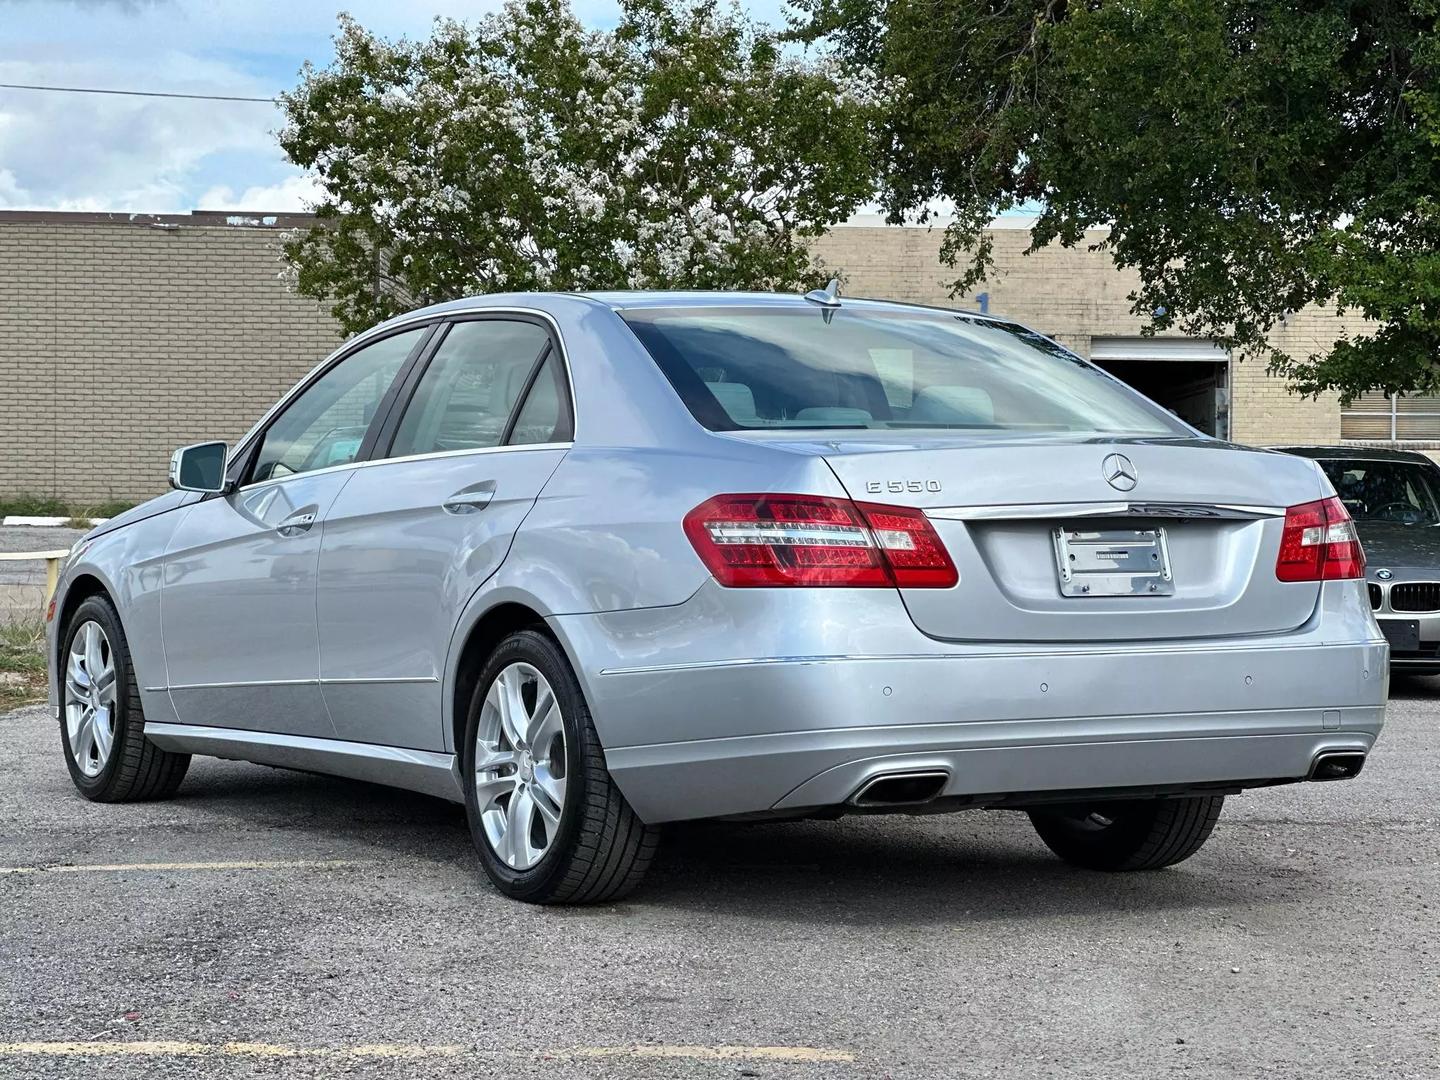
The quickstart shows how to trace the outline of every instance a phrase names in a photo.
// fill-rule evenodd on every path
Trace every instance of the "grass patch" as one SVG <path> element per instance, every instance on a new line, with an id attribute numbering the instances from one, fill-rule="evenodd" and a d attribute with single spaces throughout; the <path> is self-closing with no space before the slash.
<path id="1" fill-rule="evenodd" d="M 44 627 L 42 622 L 37 619 L 0 624 L 0 713 L 28 704 L 45 700 L 47 692 Z"/>
<path id="2" fill-rule="evenodd" d="M 51 496 L 41 496 L 30 494 L 0 497 L 0 518 L 8 516 L 63 517 L 68 527 L 89 528 L 92 521 L 115 516 L 139 504 L 137 500 L 108 500 L 96 502 L 70 502 Z"/>
<path id="3" fill-rule="evenodd" d="M 0 498 L 0 516 L 67 516 L 70 512 L 69 507 L 61 500 L 54 497 L 29 494 L 20 494 L 12 496 Z"/>

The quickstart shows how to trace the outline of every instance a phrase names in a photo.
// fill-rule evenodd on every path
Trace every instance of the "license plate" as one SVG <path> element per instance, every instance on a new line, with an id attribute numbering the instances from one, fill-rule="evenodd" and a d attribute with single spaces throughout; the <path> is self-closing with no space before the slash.
<path id="1" fill-rule="evenodd" d="M 1381 619 L 1379 623 L 1383 633 L 1393 649 L 1404 651 L 1418 651 L 1420 647 L 1419 624 L 1417 620 Z"/>
<path id="2" fill-rule="evenodd" d="M 1053 532 L 1060 590 L 1063 595 L 1077 597 L 1112 596 L 1171 595 L 1175 592 L 1164 528 L 1099 530 L 1058 527 Z"/>

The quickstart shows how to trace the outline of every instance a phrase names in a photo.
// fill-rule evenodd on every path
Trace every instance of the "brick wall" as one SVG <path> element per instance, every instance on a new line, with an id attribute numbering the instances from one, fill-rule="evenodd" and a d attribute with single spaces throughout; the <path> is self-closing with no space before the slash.
<path id="1" fill-rule="evenodd" d="M 308 224 L 306 215 L 259 218 L 201 213 L 168 217 L 0 212 L 0 496 L 33 492 L 78 502 L 144 498 L 164 490 L 168 456 L 175 447 L 208 438 L 236 439 L 288 387 L 338 344 L 337 328 L 319 304 L 291 295 L 276 275 L 283 230 Z M 1142 323 L 1129 312 L 1133 276 L 1115 270 L 1105 254 L 1053 247 L 1026 257 L 1027 229 L 996 229 L 998 274 L 979 289 L 989 294 L 989 310 L 1033 325 L 1088 356 L 1092 337 L 1137 337 Z M 946 281 L 953 275 L 938 261 L 939 230 L 845 227 L 818 240 L 816 253 L 846 274 L 845 293 L 974 307 L 974 298 L 951 299 Z M 1339 437 L 1339 409 L 1332 398 L 1313 403 L 1295 397 L 1254 363 L 1232 362 L 1232 436 L 1245 442 L 1334 441 Z M 1286 346 L 1301 351 L 1325 346 L 1341 327 L 1328 313 L 1304 312 L 1281 333 Z"/>
<path id="2" fill-rule="evenodd" d="M 283 218 L 251 226 L 227 225 L 222 214 L 130 220 L 128 215 L 0 214 L 0 495 L 57 495 L 75 502 L 144 498 L 164 491 L 169 454 L 177 446 L 210 438 L 236 439 L 281 393 L 340 342 L 335 325 L 318 304 L 291 295 L 276 276 Z"/>

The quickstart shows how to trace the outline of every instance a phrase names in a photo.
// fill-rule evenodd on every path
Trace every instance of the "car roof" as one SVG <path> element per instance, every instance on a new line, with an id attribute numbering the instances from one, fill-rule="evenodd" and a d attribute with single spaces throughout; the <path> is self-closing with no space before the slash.
<path id="1" fill-rule="evenodd" d="M 810 304 L 803 295 L 796 293 L 726 291 L 641 290 L 636 291 L 605 290 L 579 293 L 617 310 L 664 307 L 727 307 L 746 306 L 805 307 Z M 863 298 L 839 294 L 836 298 L 840 307 L 931 312 L 964 317 L 987 322 L 1008 323 L 1012 321 L 973 310 L 920 304 L 886 299 Z"/>
<path id="2" fill-rule="evenodd" d="M 668 307 L 772 307 L 816 310 L 815 306 L 798 293 L 723 291 L 643 290 L 602 290 L 587 292 L 538 292 L 477 295 L 439 303 L 408 312 L 387 322 L 393 322 L 481 307 L 526 306 L 549 311 L 561 305 L 587 302 L 602 305 L 616 311 Z M 933 306 L 890 300 L 842 296 L 837 297 L 841 307 L 935 313 L 995 324 L 1014 325 L 1012 320 L 969 309 Z"/>
<path id="3" fill-rule="evenodd" d="M 1285 445 L 1268 447 L 1272 450 L 1319 460 L 1386 461 L 1434 464 L 1434 460 L 1419 451 L 1375 447 L 1338 445 L 1303 445 L 1293 446 Z"/>

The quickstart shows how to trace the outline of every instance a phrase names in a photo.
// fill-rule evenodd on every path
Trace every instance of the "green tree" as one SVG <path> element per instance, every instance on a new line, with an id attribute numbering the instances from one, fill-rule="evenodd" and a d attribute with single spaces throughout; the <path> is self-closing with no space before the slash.
<path id="1" fill-rule="evenodd" d="M 316 208 L 322 227 L 292 237 L 285 247 L 293 282 L 301 293 L 330 300 L 336 317 L 351 331 L 419 304 L 485 292 L 540 289 L 644 288 L 799 288 L 820 276 L 806 242 L 849 214 L 874 191 L 876 100 L 824 59 L 809 61 L 734 10 L 654 0 L 623 0 L 621 21 L 610 31 L 587 30 L 563 0 L 513 0 L 500 12 L 471 25 L 438 19 L 429 40 L 385 42 L 343 16 L 332 66 L 304 71 L 298 88 L 283 97 L 288 121 L 279 140 L 293 162 L 314 172 L 325 194 Z"/>
<path id="2" fill-rule="evenodd" d="M 1118 265 L 1139 271 L 1134 310 L 1158 329 L 1177 327 L 1263 356 L 1301 392 L 1440 392 L 1440 47 L 1434 0 L 1092 0 L 1084 4 L 1053 0 L 799 0 L 806 15 L 800 37 L 831 39 L 839 55 L 889 89 L 883 203 L 894 220 L 925 216 L 926 206 L 953 202 L 956 217 L 945 238 L 945 256 L 958 267 L 957 292 L 976 284 L 992 264 L 984 226 L 999 211 L 1039 204 L 1032 244 L 1081 244 L 1088 227 L 1110 226 L 1106 247 Z M 1313 303 L 1373 319 L 1364 333 L 1318 344 L 1314 352 L 1289 356 L 1269 343 L 1283 315 Z"/>

